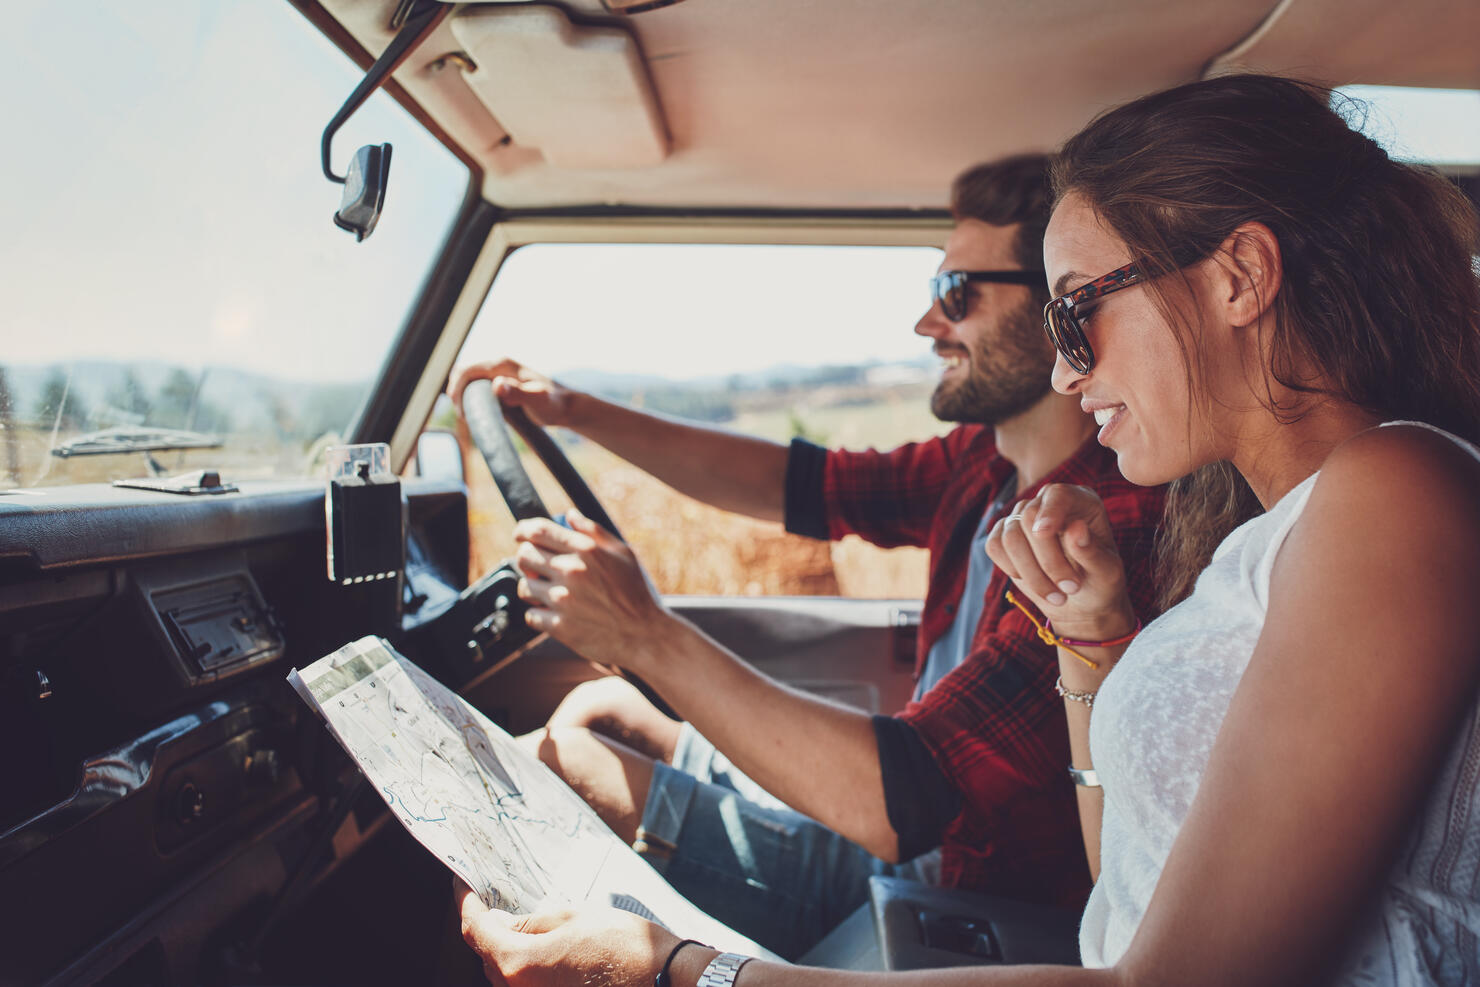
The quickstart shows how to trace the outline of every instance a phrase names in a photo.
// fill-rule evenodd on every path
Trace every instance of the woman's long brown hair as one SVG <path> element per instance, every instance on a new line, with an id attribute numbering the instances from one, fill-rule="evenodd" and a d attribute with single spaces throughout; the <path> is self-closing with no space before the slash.
<path id="1" fill-rule="evenodd" d="M 1152 277 L 1167 276 L 1212 253 L 1241 223 L 1260 222 L 1274 232 L 1281 249 L 1283 280 L 1266 326 L 1271 376 L 1300 399 L 1282 408 L 1268 390 L 1265 403 L 1282 420 L 1294 420 L 1322 395 L 1346 400 L 1385 419 L 1421 420 L 1480 443 L 1480 282 L 1473 257 L 1480 244 L 1480 224 L 1474 208 L 1453 184 L 1432 170 L 1393 161 L 1381 146 L 1354 128 L 1362 106 L 1315 85 L 1270 76 L 1244 75 L 1212 79 L 1153 94 L 1105 113 L 1068 142 L 1054 161 L 1053 183 L 1056 199 L 1071 191 L 1082 196 Z M 1164 605 L 1185 597 L 1222 537 L 1261 508 L 1229 464 L 1213 464 L 1174 483 L 1157 555 Z M 1195 327 L 1179 314 L 1171 292 L 1178 278 L 1149 285 L 1172 320 L 1190 380 L 1201 375 Z"/>

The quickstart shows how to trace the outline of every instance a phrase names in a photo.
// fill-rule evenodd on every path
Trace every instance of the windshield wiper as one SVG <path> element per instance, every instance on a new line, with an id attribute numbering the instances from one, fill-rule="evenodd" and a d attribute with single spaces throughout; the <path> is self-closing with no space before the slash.
<path id="1" fill-rule="evenodd" d="M 53 448 L 51 454 L 65 459 L 74 456 L 195 449 L 220 448 L 223 443 L 219 436 L 184 430 L 142 426 L 123 426 L 83 434 Z"/>
<path id="2" fill-rule="evenodd" d="M 142 452 L 154 477 L 165 476 L 166 470 L 150 453 L 160 451 L 219 448 L 224 444 L 219 436 L 185 430 L 143 426 L 123 426 L 83 434 L 52 448 L 51 453 L 54 457 L 66 458 L 84 456 Z"/>

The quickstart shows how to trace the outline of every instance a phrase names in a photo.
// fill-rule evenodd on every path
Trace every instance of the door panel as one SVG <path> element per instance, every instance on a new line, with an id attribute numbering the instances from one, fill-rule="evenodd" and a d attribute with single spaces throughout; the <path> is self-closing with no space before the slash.
<path id="1" fill-rule="evenodd" d="M 665 596 L 670 607 L 767 674 L 803 690 L 874 713 L 893 713 L 903 708 L 912 693 L 915 644 L 920 608 L 919 600 L 860 600 L 831 597 L 759 597 Z M 605 674 L 560 643 L 546 638 L 519 660 L 473 688 L 466 697 L 515 734 L 540 727 L 559 702 L 576 685 Z"/>
<path id="2" fill-rule="evenodd" d="M 860 600 L 829 597 L 750 597 L 668 596 L 668 605 L 767 674 L 798 688 L 876 713 L 892 713 L 902 709 L 911 696 L 920 602 L 916 600 Z"/>

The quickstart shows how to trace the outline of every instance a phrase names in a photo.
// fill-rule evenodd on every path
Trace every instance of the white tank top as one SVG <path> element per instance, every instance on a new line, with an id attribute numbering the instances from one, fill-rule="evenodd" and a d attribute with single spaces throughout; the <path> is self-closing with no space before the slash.
<path id="1" fill-rule="evenodd" d="M 1280 548 L 1305 507 L 1318 473 L 1301 482 L 1264 514 L 1240 526 L 1223 541 L 1189 597 L 1145 628 L 1100 688 L 1090 728 L 1091 757 L 1104 788 L 1100 876 L 1087 905 L 1079 937 L 1085 966 L 1113 965 L 1128 948 L 1202 778 L 1215 739 L 1262 628 L 1267 612 L 1271 571 Z M 1383 887 L 1381 902 L 1364 921 L 1339 984 L 1356 985 L 1480 984 L 1480 727 L 1473 704 L 1415 825 Z M 1478 456 L 1473 446 L 1449 436 Z"/>

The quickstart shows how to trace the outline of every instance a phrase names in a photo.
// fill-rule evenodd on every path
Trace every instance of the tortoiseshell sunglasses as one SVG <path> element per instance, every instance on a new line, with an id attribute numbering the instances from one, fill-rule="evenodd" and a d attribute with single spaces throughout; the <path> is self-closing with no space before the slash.
<path id="1" fill-rule="evenodd" d="M 1132 262 L 1076 289 L 1051 300 L 1044 308 L 1044 327 L 1051 341 L 1068 364 L 1081 375 L 1087 374 L 1093 369 L 1096 359 L 1080 320 L 1105 296 L 1142 282 L 1144 278 L 1136 265 Z"/>

